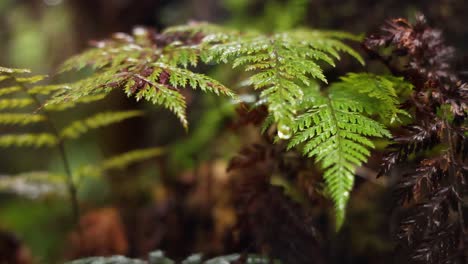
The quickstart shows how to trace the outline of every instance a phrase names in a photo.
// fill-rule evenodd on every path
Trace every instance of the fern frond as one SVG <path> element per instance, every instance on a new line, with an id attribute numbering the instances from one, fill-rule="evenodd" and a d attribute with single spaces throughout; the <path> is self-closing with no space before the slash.
<path id="1" fill-rule="evenodd" d="M 0 175 L 0 190 L 5 191 L 12 192 L 17 194 L 23 196 L 34 199 L 45 195 L 52 194 L 58 194 L 60 195 L 65 194 L 65 185 L 64 176 L 59 174 L 55 174 L 48 172 L 29 172 L 15 175 L 11 175 L 5 176 Z"/>
<path id="2" fill-rule="evenodd" d="M 15 77 L 15 81 L 21 83 L 25 83 L 29 84 L 36 83 L 42 80 L 43 80 L 49 76 L 46 75 L 33 75 L 35 76 L 19 77 Z"/>
<path id="3" fill-rule="evenodd" d="M 2 96 L 15 93 L 21 91 L 21 87 L 17 86 L 11 86 L 13 87 L 9 87 L 1 88 L 0 91 L 0 96 Z"/>
<path id="4" fill-rule="evenodd" d="M 160 148 L 149 148 L 145 149 L 139 149 L 130 151 L 107 159 L 97 165 L 89 165 L 82 167 L 73 174 L 78 177 L 86 176 L 99 177 L 105 172 L 109 170 L 122 169 L 131 165 L 135 163 L 141 162 L 150 158 L 158 156 L 164 154 L 164 149 Z"/>
<path id="5" fill-rule="evenodd" d="M 320 64 L 322 62 L 334 66 L 334 61 L 340 58 L 338 53 L 343 52 L 351 55 L 363 63 L 361 56 L 347 45 L 341 42 L 339 38 L 351 38 L 345 34 L 322 33 L 318 31 L 297 31 L 274 34 L 270 36 L 266 35 L 251 33 L 245 35 L 237 33 L 233 34 L 225 33 L 221 28 L 216 31 L 203 32 L 206 34 L 201 44 L 201 58 L 208 63 L 232 63 L 233 67 L 243 66 L 246 71 L 254 71 L 248 82 L 256 88 L 262 90 L 260 99 L 268 102 L 269 111 L 273 114 L 274 120 L 283 131 L 289 131 L 296 113 L 296 106 L 303 98 L 304 90 L 316 79 L 327 82 Z M 199 25 L 192 28 L 188 26 L 182 28 L 190 32 L 202 32 Z M 288 133 L 279 133 L 285 138 L 289 137 Z"/>
<path id="6" fill-rule="evenodd" d="M 91 97 L 99 95 L 103 96 L 109 94 L 112 89 L 108 86 L 117 81 L 116 77 L 111 73 L 103 73 L 99 75 L 94 75 L 76 82 L 67 84 L 63 84 L 63 88 L 58 90 L 53 94 L 52 98 L 47 101 L 45 105 L 54 105 L 61 104 L 69 102 L 75 102 L 85 97 Z"/>
<path id="7" fill-rule="evenodd" d="M 55 104 L 78 100 L 83 97 L 102 93 L 106 94 L 116 88 L 123 89 L 128 96 L 135 96 L 136 100 L 144 99 L 168 109 L 177 115 L 184 127 L 187 127 L 186 108 L 185 99 L 179 90 L 188 87 L 208 92 L 212 92 L 219 95 L 235 96 L 230 90 L 215 80 L 204 75 L 195 73 L 185 68 L 190 64 L 195 66 L 198 62 L 198 48 L 191 45 L 186 45 L 174 37 L 158 35 L 151 31 L 140 28 L 135 30 L 133 35 L 115 34 L 112 39 L 100 42 L 95 47 L 69 60 L 63 65 L 62 70 L 80 69 L 87 66 L 92 67 L 97 71 L 87 78 L 68 85 L 69 89 L 63 89 L 56 93 L 49 104 Z"/>
<path id="8" fill-rule="evenodd" d="M 46 133 L 42 133 L 38 134 L 5 134 L 0 136 L 0 147 L 37 147 L 35 148 L 42 147 L 53 147 L 58 143 L 58 139 L 54 135 Z"/>
<path id="9" fill-rule="evenodd" d="M 94 129 L 121 122 L 122 121 L 131 118 L 143 115 L 142 111 L 123 111 L 119 112 L 109 112 L 99 113 L 83 120 L 74 121 L 61 131 L 61 138 L 75 139 L 92 129 Z"/>
<path id="10" fill-rule="evenodd" d="M 370 155 L 370 149 L 375 147 L 369 137 L 391 137 L 389 131 L 380 123 L 365 116 L 364 110 L 366 106 L 359 102 L 355 102 L 335 89 L 329 91 L 329 96 L 321 95 L 318 90 L 307 95 L 309 104 L 308 110 L 296 119 L 293 128 L 294 136 L 289 143 L 289 149 L 302 143 L 304 156 L 314 157 L 324 171 L 324 178 L 326 182 L 328 191 L 335 205 L 336 228 L 340 228 L 344 220 L 347 201 L 353 186 L 355 169 L 367 160 Z"/>
<path id="11" fill-rule="evenodd" d="M 175 66 L 180 65 L 184 67 L 182 68 L 186 68 L 189 66 L 196 67 L 199 62 L 199 48 L 196 46 L 180 46 L 173 44 L 166 47 L 164 52 L 165 56 L 161 60 L 161 62 Z"/>
<path id="12" fill-rule="evenodd" d="M 27 125 L 33 123 L 37 123 L 46 120 L 45 116 L 36 114 L 32 114 L 12 113 L 0 113 L 0 125 Z"/>
<path id="13" fill-rule="evenodd" d="M 359 41 L 363 38 L 361 36 L 357 36 L 346 32 L 336 31 L 328 31 L 312 30 L 302 29 L 300 30 L 296 30 L 290 33 L 290 35 L 294 35 L 297 39 L 302 39 L 309 45 L 313 47 L 318 50 L 320 50 L 333 56 L 339 60 L 340 58 L 339 52 L 341 52 L 350 55 L 363 65 L 365 64 L 364 60 L 361 55 L 349 46 L 341 41 L 344 40 L 348 40 Z"/>
<path id="14" fill-rule="evenodd" d="M 44 106 L 45 110 L 50 111 L 55 111 L 57 112 L 62 111 L 75 107 L 79 104 L 86 104 L 91 103 L 102 100 L 106 98 L 107 94 L 103 93 L 105 94 L 99 94 L 84 96 L 76 100 L 71 100 L 60 102 L 56 102 L 52 100 L 46 102 Z"/>
<path id="15" fill-rule="evenodd" d="M 139 149 L 130 151 L 108 159 L 103 162 L 101 166 L 104 170 L 117 169 L 122 169 L 136 162 L 139 162 L 143 160 L 162 155 L 165 151 L 161 148 L 149 148 L 147 149 Z"/>
<path id="16" fill-rule="evenodd" d="M 339 97 L 347 97 L 351 100 L 360 102 L 364 106 L 367 113 L 371 115 L 375 115 L 379 116 L 381 120 L 391 123 L 395 121 L 399 121 L 399 115 L 409 115 L 398 107 L 399 103 L 399 94 L 406 92 L 411 89 L 411 85 L 407 83 L 401 78 L 390 76 L 377 75 L 368 73 L 350 73 L 345 76 L 340 78 L 340 82 L 333 83 L 329 89 L 336 95 L 340 94 Z"/>
<path id="17" fill-rule="evenodd" d="M 234 93 L 229 89 L 217 81 L 205 75 L 192 72 L 186 69 L 179 68 L 168 65 L 161 63 L 155 63 L 154 66 L 166 71 L 169 76 L 169 83 L 174 87 L 178 87 L 183 88 L 188 86 L 194 89 L 199 89 L 205 92 L 211 92 L 217 95 L 225 95 L 230 97 L 234 97 Z"/>
<path id="18" fill-rule="evenodd" d="M 9 74 L 20 74 L 29 73 L 32 72 L 28 69 L 23 69 L 11 68 L 1 67 L 0 65 L 0 75 Z"/>
<path id="19" fill-rule="evenodd" d="M 33 88 L 28 89 L 28 93 L 30 94 L 37 95 L 48 95 L 55 91 L 63 89 L 67 89 L 67 85 L 57 84 L 55 85 L 38 85 L 31 87 Z"/>
<path id="20" fill-rule="evenodd" d="M 0 102 L 0 110 L 8 109 L 12 109 L 23 108 L 32 104 L 33 104 L 33 100 L 28 98 L 21 98 L 15 99 L 17 98 L 13 99 L 1 99 Z"/>
<path id="21" fill-rule="evenodd" d="M 187 128 L 188 122 L 186 116 L 186 104 L 185 99 L 183 95 L 177 91 L 173 90 L 170 86 L 163 84 L 152 82 L 148 80 L 144 86 L 134 95 L 132 90 L 135 83 L 134 81 L 130 81 L 125 88 L 125 92 L 130 98 L 133 94 L 138 102 L 142 99 L 150 102 L 154 104 L 161 105 L 168 109 L 172 112 L 177 116 L 184 127 Z"/>

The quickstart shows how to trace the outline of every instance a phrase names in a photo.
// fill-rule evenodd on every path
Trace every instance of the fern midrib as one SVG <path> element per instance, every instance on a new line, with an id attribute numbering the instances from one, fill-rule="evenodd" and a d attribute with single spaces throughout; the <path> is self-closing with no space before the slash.
<path id="1" fill-rule="evenodd" d="M 274 65 L 275 79 L 276 85 L 278 88 L 278 93 L 280 93 L 282 97 L 283 95 L 283 90 L 284 90 L 282 86 L 280 73 L 279 70 L 280 66 L 279 55 L 278 51 L 277 42 L 275 38 L 274 37 L 270 37 L 270 41 L 272 45 L 272 51 L 274 55 Z M 290 124 L 287 124 L 288 128 Z"/>
<path id="2" fill-rule="evenodd" d="M 342 144 L 341 140 L 342 140 L 340 133 L 341 130 L 338 125 L 338 120 L 336 116 L 334 107 L 333 106 L 332 101 L 329 95 L 327 94 L 326 96 L 327 100 L 327 104 L 331 114 L 332 120 L 333 125 L 336 130 L 336 135 L 335 133 L 337 145 L 338 150 L 342 149 L 341 143 Z M 338 160 L 337 165 L 338 163 L 340 167 L 339 172 L 342 173 L 343 167 L 341 164 L 343 163 L 343 158 L 340 151 L 337 151 Z M 343 181 L 337 181 L 341 184 L 341 189 L 345 190 L 345 186 L 343 185 Z M 343 210 L 345 209 L 343 208 L 339 208 Z"/>
<path id="3" fill-rule="evenodd" d="M 50 130 L 54 134 L 57 139 L 57 147 L 60 153 L 63 163 L 66 175 L 67 175 L 66 180 L 70 196 L 70 200 L 72 204 L 73 217 L 76 225 L 78 226 L 79 234 L 82 234 L 81 229 L 78 222 L 80 218 L 80 211 L 78 201 L 77 193 L 77 189 L 74 183 L 70 165 L 68 157 L 66 153 L 64 142 L 60 135 L 59 131 L 53 122 L 48 111 L 44 109 L 42 109 L 45 119 L 45 120 L 48 125 Z M 25 86 L 24 83 L 18 81 L 16 77 L 12 74 L 8 74 L 13 81 L 31 98 L 40 110 L 43 106 L 39 100 L 36 96 L 28 92 L 28 87 Z"/>

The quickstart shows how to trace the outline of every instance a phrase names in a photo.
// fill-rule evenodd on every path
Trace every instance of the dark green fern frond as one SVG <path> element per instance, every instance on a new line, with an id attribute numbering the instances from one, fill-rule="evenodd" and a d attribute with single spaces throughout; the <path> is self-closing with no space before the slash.
<path id="1" fill-rule="evenodd" d="M 0 135 L 0 147 L 37 147 L 35 148 L 42 147 L 53 147 L 58 143 L 58 139 L 54 135 L 46 133 L 33 134 L 27 133 L 29 134 L 6 134 Z"/>
<path id="2" fill-rule="evenodd" d="M 99 113 L 92 116 L 83 120 L 74 121 L 66 127 L 61 131 L 61 137 L 67 139 L 77 139 L 80 135 L 85 133 L 92 129 L 95 129 L 120 122 L 127 119 L 143 115 L 142 111 L 122 111 L 120 112 L 109 112 Z"/>
<path id="3" fill-rule="evenodd" d="M 353 101 L 339 86 L 335 86 L 327 95 L 322 95 L 318 89 L 308 93 L 303 106 L 308 111 L 298 116 L 293 127 L 294 136 L 289 143 L 289 149 L 303 143 L 303 153 L 310 157 L 314 157 L 324 171 L 324 178 L 326 182 L 328 191 L 335 205 L 336 227 L 340 227 L 344 221 L 346 205 L 354 182 L 354 175 L 356 167 L 366 162 L 374 145 L 370 138 L 375 137 L 391 137 L 390 132 L 381 124 L 366 116 L 367 105 L 360 101 Z M 379 103 L 379 98 L 373 103 Z"/>

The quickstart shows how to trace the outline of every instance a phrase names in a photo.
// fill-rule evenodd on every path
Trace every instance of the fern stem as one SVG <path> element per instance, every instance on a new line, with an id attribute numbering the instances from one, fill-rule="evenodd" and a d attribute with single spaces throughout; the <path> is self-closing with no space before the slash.
<path id="1" fill-rule="evenodd" d="M 57 147 L 59 151 L 59 154 L 62 160 L 66 176 L 66 182 L 72 206 L 73 219 L 75 224 L 78 228 L 79 235 L 82 233 L 79 226 L 80 212 L 79 204 L 77 196 L 77 188 L 74 183 L 68 156 L 67 156 L 64 142 L 48 111 L 43 108 L 43 115 L 45 116 L 45 120 L 52 134 L 57 137 L 58 141 Z M 22 82 L 18 82 L 14 76 L 10 75 L 17 85 L 20 86 L 23 91 L 30 96 L 39 109 L 43 107 L 43 105 L 38 98 L 34 95 L 29 93 L 27 88 Z"/>

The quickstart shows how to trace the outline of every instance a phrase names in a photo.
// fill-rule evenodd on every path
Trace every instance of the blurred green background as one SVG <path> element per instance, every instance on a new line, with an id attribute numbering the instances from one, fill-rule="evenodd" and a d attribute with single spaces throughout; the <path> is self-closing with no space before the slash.
<path id="1" fill-rule="evenodd" d="M 70 245 L 72 219 L 67 199 L 57 199 L 55 193 L 26 198 L 0 191 L 0 241 L 14 241 L 12 249 L 22 248 L 28 252 L 30 263 L 59 263 L 64 258 L 96 254 L 124 254 L 137 257 L 157 248 L 166 249 L 172 257 L 181 257 L 197 251 L 219 254 L 242 248 L 225 242 L 233 225 L 233 205 L 226 202 L 223 192 L 211 191 L 213 187 L 228 188 L 224 176 L 226 161 L 244 145 L 257 140 L 251 131 L 236 132 L 226 128 L 234 115 L 233 105 L 226 100 L 210 97 L 199 98 L 197 94 L 188 94 L 191 129 L 186 133 L 172 115 L 146 104 L 138 104 L 125 98 L 122 94 L 117 94 L 97 104 L 75 109 L 55 118 L 60 124 L 103 109 L 139 108 L 148 112 L 144 117 L 111 127 L 85 137 L 67 146 L 73 167 L 98 161 L 113 154 L 140 147 L 161 146 L 168 148 L 168 155 L 113 173 L 106 178 L 80 183 L 79 193 L 82 209 L 103 233 L 98 236 L 107 237 L 115 244 L 90 253 L 84 253 Z M 136 25 L 150 26 L 160 30 L 168 26 L 185 23 L 192 20 L 220 23 L 241 29 L 254 28 L 267 32 L 288 29 L 301 26 L 349 31 L 360 35 L 374 31 L 388 19 L 395 17 L 413 17 L 418 12 L 425 14 L 432 25 L 442 29 L 449 43 L 457 48 L 461 66 L 468 53 L 468 3 L 464 0 L 415 1 L 391 0 L 112 0 L 0 0 L 0 65 L 7 67 L 31 68 L 35 73 L 52 74 L 52 78 L 73 78 L 73 76 L 53 76 L 55 68 L 67 58 L 85 49 L 90 41 L 106 38 L 113 32 L 129 32 Z M 369 197 L 386 197 L 385 190 L 363 191 L 363 204 L 357 205 L 356 214 L 364 214 L 367 225 L 359 229 L 345 229 L 343 237 L 352 244 L 352 249 L 346 248 L 347 243 L 332 246 L 335 252 L 331 257 L 337 263 L 388 263 L 381 257 L 390 256 L 392 245 L 388 240 L 389 227 L 385 217 L 388 212 L 365 200 Z M 0 176 L 35 170 L 63 171 L 60 160 L 55 151 L 43 150 L 0 149 Z M 328 72 L 329 79 L 334 79 L 344 72 L 363 69 L 345 60 L 341 66 Z M 215 69 L 204 69 L 228 85 L 236 81 L 226 69 L 220 67 Z M 379 211 L 371 217 L 365 214 L 373 210 Z M 8 132 L 10 128 L 1 128 L 0 134 Z"/>

